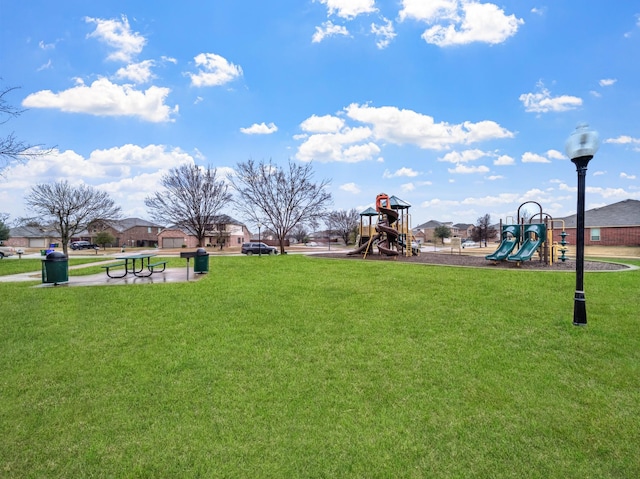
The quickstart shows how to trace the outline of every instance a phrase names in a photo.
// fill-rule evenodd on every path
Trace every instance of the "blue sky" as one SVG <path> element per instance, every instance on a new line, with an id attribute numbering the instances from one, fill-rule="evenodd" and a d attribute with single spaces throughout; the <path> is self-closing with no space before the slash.
<path id="1" fill-rule="evenodd" d="M 537 201 L 553 218 L 573 214 L 576 207 L 576 171 L 564 152 L 564 142 L 579 122 L 587 122 L 600 133 L 601 147 L 588 169 L 586 203 L 587 209 L 630 198 L 640 199 L 640 3 L 591 0 L 500 0 L 386 0 L 162 1 L 0 0 L 0 74 L 2 86 L 20 86 L 6 100 L 28 109 L 22 116 L 0 126 L 3 136 L 12 131 L 23 141 L 56 147 L 56 155 L 9 166 L 0 180 L 0 210 L 14 217 L 30 215 L 22 200 L 31 185 L 65 179 L 107 190 L 128 217 L 150 218 L 143 199 L 156 190 L 165 171 L 184 162 L 215 166 L 222 175 L 232 175 L 234 164 L 251 158 L 279 163 L 312 161 L 317 180 L 330 178 L 334 209 L 367 208 L 381 191 L 410 202 L 413 225 L 432 220 L 474 223 L 487 212 L 495 222 L 513 215 L 523 201 Z"/>

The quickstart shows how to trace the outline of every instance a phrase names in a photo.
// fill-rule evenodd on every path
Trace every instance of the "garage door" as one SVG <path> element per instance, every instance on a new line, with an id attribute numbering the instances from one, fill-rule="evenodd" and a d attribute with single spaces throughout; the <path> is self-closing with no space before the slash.
<path id="1" fill-rule="evenodd" d="M 29 241 L 29 247 L 32 248 L 41 248 L 45 247 L 45 239 L 43 238 L 30 238 Z"/>
<path id="2" fill-rule="evenodd" d="M 169 237 L 163 237 L 162 240 L 162 248 L 178 248 L 182 247 L 182 244 L 184 244 L 184 238 L 180 237 L 181 238 Z"/>

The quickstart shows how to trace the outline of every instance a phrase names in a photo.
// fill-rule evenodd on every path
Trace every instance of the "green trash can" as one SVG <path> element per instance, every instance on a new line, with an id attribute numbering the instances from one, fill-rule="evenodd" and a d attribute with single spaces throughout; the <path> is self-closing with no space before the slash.
<path id="1" fill-rule="evenodd" d="M 194 273 L 207 273 L 209 270 L 209 253 L 203 248 L 198 248 L 195 255 L 194 260 Z"/>
<path id="2" fill-rule="evenodd" d="M 47 284 L 58 284 L 68 282 L 68 259 L 66 255 L 60 252 L 54 252 L 48 253 L 45 259 L 42 260 L 42 283 Z"/>

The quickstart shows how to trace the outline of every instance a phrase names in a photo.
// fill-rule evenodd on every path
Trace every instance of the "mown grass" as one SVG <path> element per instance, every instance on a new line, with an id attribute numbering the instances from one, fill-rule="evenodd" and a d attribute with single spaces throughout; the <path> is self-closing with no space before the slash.
<path id="1" fill-rule="evenodd" d="M 32 288 L 24 284 L 0 284 L 0 477 L 514 477 L 565 478 L 638 477 L 640 473 L 640 335 L 639 331 L 640 271 L 586 274 L 589 326 L 578 329 L 571 324 L 574 274 L 523 271 L 485 270 L 287 256 L 255 258 L 212 257 L 210 274 L 197 282 L 84 288 Z"/>

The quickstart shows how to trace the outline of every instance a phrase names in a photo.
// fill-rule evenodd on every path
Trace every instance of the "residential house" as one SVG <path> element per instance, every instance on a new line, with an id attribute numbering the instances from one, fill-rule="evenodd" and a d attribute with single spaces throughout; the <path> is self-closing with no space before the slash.
<path id="1" fill-rule="evenodd" d="M 44 228 L 33 226 L 21 226 L 10 229 L 10 238 L 4 241 L 4 245 L 20 248 L 47 248 L 51 244 L 61 243 L 60 234 L 52 228 Z"/>
<path id="2" fill-rule="evenodd" d="M 453 225 L 457 230 L 458 234 L 453 236 L 455 237 L 459 237 L 463 239 L 470 238 L 475 227 L 476 226 L 472 224 L 462 223 L 458 223 Z"/>
<path id="3" fill-rule="evenodd" d="M 640 246 L 640 200 L 627 199 L 613 204 L 585 211 L 585 231 L 584 236 L 585 246 Z M 564 227 L 567 234 L 567 242 L 575 246 L 577 214 L 558 219 L 564 221 Z M 561 242 L 561 232 L 560 221 L 554 222 L 553 242 Z"/>
<path id="4" fill-rule="evenodd" d="M 451 231 L 452 237 L 459 237 L 459 229 L 451 222 L 442 222 L 435 220 L 431 220 L 427 222 L 412 228 L 414 238 L 421 244 L 434 242 L 434 235 L 435 229 L 441 226 L 447 226 Z"/>
<path id="5" fill-rule="evenodd" d="M 224 248 L 235 247 L 240 247 L 242 243 L 250 241 L 251 234 L 246 226 L 241 222 L 227 215 L 218 215 L 206 231 L 205 242 L 204 246 Z M 161 230 L 157 237 L 157 242 L 161 248 L 183 248 L 181 247 L 193 248 L 198 246 L 198 239 L 183 228 L 174 225 Z"/>
<path id="6" fill-rule="evenodd" d="M 86 231 L 78 234 L 72 240 L 85 240 L 92 241 L 98 233 L 106 231 L 112 235 L 115 239 L 114 243 L 110 246 L 121 247 L 154 247 L 158 245 L 158 234 L 162 231 L 163 226 L 138 218 L 128 218 L 119 220 L 97 220 L 91 223 Z"/>

